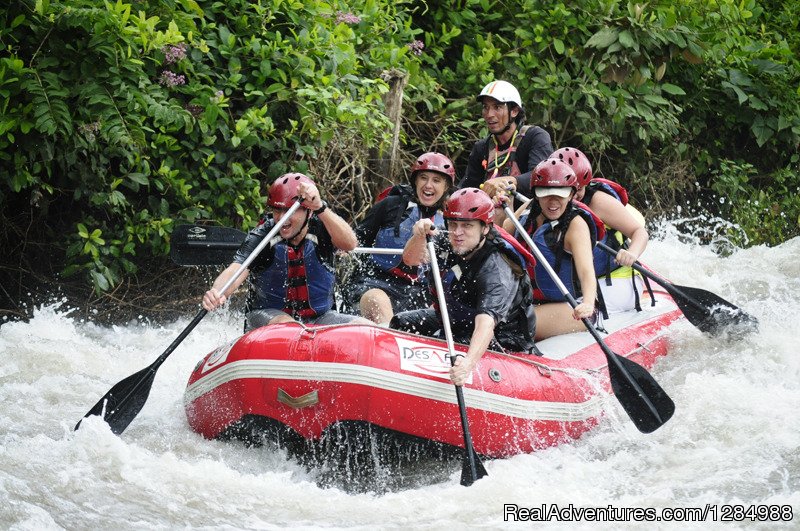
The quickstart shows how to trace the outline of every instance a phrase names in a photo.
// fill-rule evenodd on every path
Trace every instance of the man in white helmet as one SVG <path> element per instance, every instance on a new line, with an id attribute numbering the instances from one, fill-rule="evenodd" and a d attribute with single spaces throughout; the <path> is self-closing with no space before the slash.
<path id="1" fill-rule="evenodd" d="M 537 126 L 524 125 L 524 111 L 519 91 L 508 81 L 497 80 L 486 85 L 476 99 L 482 104 L 482 116 L 490 133 L 487 138 L 479 140 L 472 149 L 464 177 L 459 184 L 459 188 L 472 187 L 480 187 L 492 197 L 501 190 L 513 188 L 530 197 L 530 173 L 540 161 L 547 159 L 554 150 L 550 136 L 545 130 Z"/>

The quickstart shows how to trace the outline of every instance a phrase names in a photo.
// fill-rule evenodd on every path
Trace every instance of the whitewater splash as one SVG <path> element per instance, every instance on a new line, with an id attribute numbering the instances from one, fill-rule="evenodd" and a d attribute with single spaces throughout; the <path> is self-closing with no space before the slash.
<path id="1" fill-rule="evenodd" d="M 136 321 L 125 326 L 103 327 L 76 318 L 59 304 L 39 307 L 30 323 L 3 323 L 0 336 L 0 527 L 20 529 L 73 529 L 211 527 L 258 529 L 285 527 L 418 527 L 470 526 L 507 527 L 505 506 L 546 507 L 689 508 L 712 506 L 720 517 L 723 507 L 786 507 L 800 523 L 800 362 L 796 352 L 796 316 L 800 314 L 800 237 L 775 248 L 754 247 L 720 258 L 709 245 L 667 230 L 647 248 L 645 263 L 677 284 L 701 287 L 739 305 L 760 320 L 760 333 L 736 342 L 707 337 L 685 321 L 671 329 L 672 353 L 657 363 L 652 373 L 678 406 L 672 421 L 651 435 L 639 434 L 615 400 L 599 427 L 575 443 L 508 459 L 485 462 L 489 475 L 469 488 L 459 486 L 460 466 L 444 469 L 408 470 L 409 482 L 373 493 L 352 493 L 320 480 L 320 472 L 304 467 L 276 447 L 247 448 L 242 445 L 205 440 L 188 428 L 181 399 L 188 375 L 202 355 L 241 334 L 241 316 L 223 311 L 208 316 L 159 369 L 147 404 L 122 437 L 115 436 L 99 418 L 86 419 L 76 433 L 71 428 L 113 384 L 150 364 L 189 322 L 186 318 L 162 327 Z M 619 528 L 620 522 L 606 522 L 606 528 Z"/>

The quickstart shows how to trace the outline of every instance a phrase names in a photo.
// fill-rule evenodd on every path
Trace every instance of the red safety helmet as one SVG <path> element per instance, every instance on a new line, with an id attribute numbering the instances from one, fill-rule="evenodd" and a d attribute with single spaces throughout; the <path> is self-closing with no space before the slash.
<path id="1" fill-rule="evenodd" d="M 267 205 L 271 207 L 286 209 L 290 208 L 295 202 L 298 196 L 297 190 L 301 183 L 314 184 L 310 178 L 301 173 L 288 173 L 283 175 L 274 181 L 269 190 Z"/>
<path id="2" fill-rule="evenodd" d="M 579 149 L 568 147 L 564 147 L 553 152 L 549 158 L 556 158 L 565 162 L 572 167 L 576 175 L 578 182 L 578 187 L 586 186 L 592 180 L 592 170 L 591 165 L 587 157 Z"/>
<path id="3" fill-rule="evenodd" d="M 540 162 L 535 168 L 531 176 L 531 189 L 542 188 L 571 188 L 574 192 L 577 187 L 577 178 L 573 169 L 567 163 L 555 158 L 551 158 Z M 554 194 L 548 193 L 546 195 L 558 195 L 562 197 L 566 197 L 570 194 L 556 193 Z M 543 196 L 536 193 L 537 197 Z"/>
<path id="4" fill-rule="evenodd" d="M 455 192 L 448 200 L 445 205 L 443 216 L 446 219 L 462 221 L 467 220 L 477 220 L 489 224 L 493 223 L 495 206 L 491 198 L 484 192 L 477 188 L 464 188 Z"/>
<path id="5" fill-rule="evenodd" d="M 455 182 L 456 174 L 454 165 L 450 158 L 438 152 L 427 152 L 420 156 L 411 166 L 410 182 L 414 186 L 417 173 L 423 171 L 433 171 L 444 175 L 449 178 L 450 186 L 455 186 Z"/>

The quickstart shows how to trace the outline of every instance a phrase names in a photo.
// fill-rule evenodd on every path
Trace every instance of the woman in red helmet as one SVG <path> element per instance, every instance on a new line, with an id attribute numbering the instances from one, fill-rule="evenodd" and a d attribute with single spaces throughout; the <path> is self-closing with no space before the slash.
<path id="1" fill-rule="evenodd" d="M 336 249 L 347 251 L 356 248 L 357 240 L 352 228 L 322 201 L 319 190 L 311 179 L 301 173 L 289 173 L 278 178 L 270 188 L 267 203 L 272 212 L 272 219 L 267 218 L 249 233 L 234 257 L 234 261 L 216 279 L 211 289 L 204 294 L 202 305 L 207 310 L 212 310 L 223 304 L 252 272 L 253 293 L 246 317 L 246 329 L 283 322 L 298 321 L 311 324 L 339 324 L 361 319 L 333 311 L 335 280 L 333 258 Z M 279 235 L 224 294 L 219 291 L 269 232 L 297 200 L 303 204 L 282 226 Z"/>
<path id="2" fill-rule="evenodd" d="M 433 236 L 453 333 L 455 340 L 469 343 L 468 355 L 458 358 L 451 370 L 451 379 L 455 385 L 463 385 L 487 348 L 496 340 L 495 349 L 500 347 L 515 351 L 532 351 L 536 323 L 531 294 L 531 285 L 521 259 L 493 228 L 494 202 L 482 191 L 475 188 L 465 188 L 454 193 L 446 203 L 443 215 L 447 224 L 446 236 L 428 219 L 422 219 L 414 225 L 413 234 L 403 251 L 403 262 L 414 267 L 427 261 L 426 236 Z M 398 313 L 392 318 L 391 328 L 429 335 L 433 335 L 442 328 L 441 315 L 436 307 Z"/>
<path id="3" fill-rule="evenodd" d="M 356 229 L 356 234 L 362 245 L 383 248 L 403 248 L 411 235 L 414 224 L 421 219 L 430 219 L 436 226 L 443 227 L 444 223 L 440 210 L 455 183 L 455 170 L 453 162 L 443 154 L 429 151 L 417 158 L 410 168 L 409 185 L 398 185 L 392 188 L 388 195 L 373 206 Z M 393 255 L 372 254 L 358 268 L 356 277 L 345 290 L 345 296 L 351 306 L 359 308 L 360 315 L 376 323 L 387 326 L 394 313 L 428 306 L 431 301 L 424 274 L 420 274 L 419 267 L 404 264 L 400 253 Z"/>
<path id="4" fill-rule="evenodd" d="M 548 159 L 538 164 L 532 175 L 531 187 L 536 197 L 521 207 L 517 214 L 520 222 L 544 257 L 579 304 L 573 309 L 565 300 L 563 295 L 545 268 L 540 263 L 535 266 L 535 289 L 537 323 L 536 336 L 537 340 L 561 334 L 580 331 L 586 329 L 580 319 L 596 317 L 595 303 L 597 288 L 593 259 L 593 249 L 596 241 L 604 232 L 602 222 L 585 207 L 572 201 L 577 189 L 577 178 L 572 168 L 567 164 L 556 159 Z M 517 233 L 512 221 L 506 220 L 504 228 L 510 232 Z M 507 201 L 502 194 L 497 197 Z"/>
<path id="5" fill-rule="evenodd" d="M 643 218 L 632 206 L 628 206 L 628 195 L 624 187 L 612 181 L 593 177 L 591 164 L 586 156 L 579 150 L 567 146 L 554 152 L 550 158 L 556 158 L 563 161 L 572 167 L 578 180 L 578 186 L 575 198 L 589 207 L 605 224 L 607 233 L 603 243 L 617 250 L 616 256 L 612 256 L 598 247 L 594 249 L 595 274 L 600 278 L 600 288 L 604 306 L 609 314 L 634 309 L 641 310 L 639 297 L 643 282 L 642 277 L 630 267 L 643 254 L 649 239 L 649 234 L 645 227 Z"/>

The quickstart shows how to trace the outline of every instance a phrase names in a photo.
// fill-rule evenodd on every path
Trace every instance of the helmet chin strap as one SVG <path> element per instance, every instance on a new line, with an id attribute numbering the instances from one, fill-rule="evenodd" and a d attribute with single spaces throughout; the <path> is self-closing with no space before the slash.
<path id="1" fill-rule="evenodd" d="M 497 138 L 498 138 L 507 132 L 510 128 L 512 124 L 510 118 L 507 124 L 502 130 L 498 132 L 492 134 Z"/>

